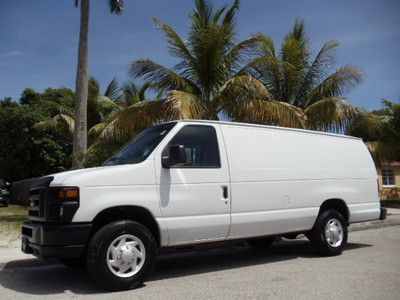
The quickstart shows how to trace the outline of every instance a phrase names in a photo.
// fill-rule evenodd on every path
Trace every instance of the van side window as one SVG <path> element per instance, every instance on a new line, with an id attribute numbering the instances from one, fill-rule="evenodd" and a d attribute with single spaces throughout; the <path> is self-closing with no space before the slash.
<path id="1" fill-rule="evenodd" d="M 217 138 L 215 128 L 211 126 L 195 125 L 189 125 L 182 128 L 169 143 L 171 145 L 182 145 L 184 146 L 187 158 L 187 163 L 178 167 L 184 168 L 215 168 L 220 167 L 220 158 Z"/>

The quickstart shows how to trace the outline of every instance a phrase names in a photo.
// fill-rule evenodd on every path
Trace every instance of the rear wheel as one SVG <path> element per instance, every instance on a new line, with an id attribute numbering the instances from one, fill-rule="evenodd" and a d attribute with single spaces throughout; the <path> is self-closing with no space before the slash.
<path id="1" fill-rule="evenodd" d="M 347 239 L 348 233 L 347 226 L 346 222 L 343 217 L 338 211 L 331 209 L 325 211 L 319 215 L 315 224 L 308 236 L 314 249 L 319 253 L 323 255 L 329 256 L 340 255 L 347 243 Z"/>
<path id="2" fill-rule="evenodd" d="M 125 220 L 111 223 L 103 227 L 94 235 L 89 244 L 86 261 L 89 272 L 99 286 L 100 287 L 111 291 L 124 290 L 139 287 L 152 270 L 154 266 L 156 257 L 156 243 L 150 232 L 143 226 L 136 222 Z"/>
<path id="3" fill-rule="evenodd" d="M 245 242 L 254 248 L 259 249 L 268 249 L 275 240 L 275 237 L 267 237 L 265 238 L 250 239 Z"/>

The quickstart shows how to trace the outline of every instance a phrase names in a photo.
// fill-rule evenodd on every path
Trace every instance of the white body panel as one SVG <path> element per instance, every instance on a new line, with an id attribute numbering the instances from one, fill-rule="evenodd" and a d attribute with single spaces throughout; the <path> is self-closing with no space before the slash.
<path id="1" fill-rule="evenodd" d="M 349 205 L 351 221 L 356 221 L 378 218 L 380 213 L 378 196 L 376 188 L 376 172 L 373 162 L 367 149 L 361 140 L 353 138 L 344 138 L 336 135 L 316 134 L 305 131 L 277 129 L 273 128 L 227 125 L 221 125 L 223 132 L 230 164 L 232 196 L 232 220 L 230 236 L 233 238 L 309 230 L 313 226 L 321 204 L 328 199 L 342 199 Z"/>
<path id="2" fill-rule="evenodd" d="M 160 163 L 155 163 L 155 171 L 160 200 L 162 214 L 169 230 L 170 244 L 180 244 L 191 243 L 195 241 L 208 241 L 214 239 L 222 239 L 228 237 L 230 222 L 230 200 L 223 198 L 222 186 L 229 186 L 229 177 L 228 164 L 225 152 L 225 147 L 219 125 L 212 125 L 216 130 L 220 152 L 221 168 L 176 168 L 166 169 L 162 168 Z M 165 139 L 155 153 L 155 161 L 161 162 L 161 150 L 165 147 L 169 140 Z M 174 129 L 172 135 L 184 126 L 184 123 L 180 123 Z"/>
<path id="3" fill-rule="evenodd" d="M 53 186 L 78 186 L 80 190 L 80 206 L 72 222 L 91 222 L 102 210 L 116 206 L 134 205 L 146 208 L 155 217 L 160 230 L 162 246 L 167 246 L 295 232 L 303 232 L 311 229 L 317 217 L 321 204 L 327 199 L 342 199 L 349 209 L 350 223 L 378 219 L 380 212 L 376 171 L 368 150 L 360 139 L 301 130 L 223 122 L 181 121 L 171 130 L 148 158 L 142 163 L 86 169 L 54 174 Z M 176 168 L 166 169 L 161 167 L 161 154 L 165 146 L 182 127 L 193 124 L 213 126 L 217 133 L 221 168 Z M 222 190 L 223 185 L 228 188 L 228 198 L 224 200 Z"/>

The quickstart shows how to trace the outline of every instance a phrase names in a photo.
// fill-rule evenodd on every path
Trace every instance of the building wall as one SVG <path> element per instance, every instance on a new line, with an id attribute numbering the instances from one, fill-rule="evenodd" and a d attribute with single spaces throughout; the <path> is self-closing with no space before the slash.
<path id="1" fill-rule="evenodd" d="M 395 200 L 400 199 L 400 166 L 397 162 L 396 164 L 392 163 L 390 164 L 382 164 L 382 167 L 377 169 L 378 176 L 381 189 L 381 200 Z M 383 184 L 382 175 L 382 171 L 383 169 L 387 169 L 394 170 L 395 178 L 395 186 L 384 186 Z"/>

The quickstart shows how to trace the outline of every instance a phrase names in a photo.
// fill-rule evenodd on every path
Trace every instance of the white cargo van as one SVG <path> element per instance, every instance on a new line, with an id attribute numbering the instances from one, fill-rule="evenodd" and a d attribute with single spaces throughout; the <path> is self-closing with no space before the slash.
<path id="1" fill-rule="evenodd" d="M 58 258 L 68 265 L 84 260 L 91 275 L 101 287 L 113 290 L 133 288 L 140 285 L 153 268 L 158 248 L 231 240 L 246 240 L 249 245 L 260 248 L 267 248 L 277 236 L 294 236 L 305 232 L 315 250 L 324 255 L 339 255 L 347 242 L 347 226 L 351 223 L 385 218 L 385 210 L 380 207 L 375 166 L 367 149 L 360 138 L 303 130 L 227 122 L 188 120 L 166 123 L 146 129 L 101 167 L 64 172 L 41 178 L 31 189 L 29 197 L 29 221 L 22 225 L 22 250 L 42 258 Z"/>

